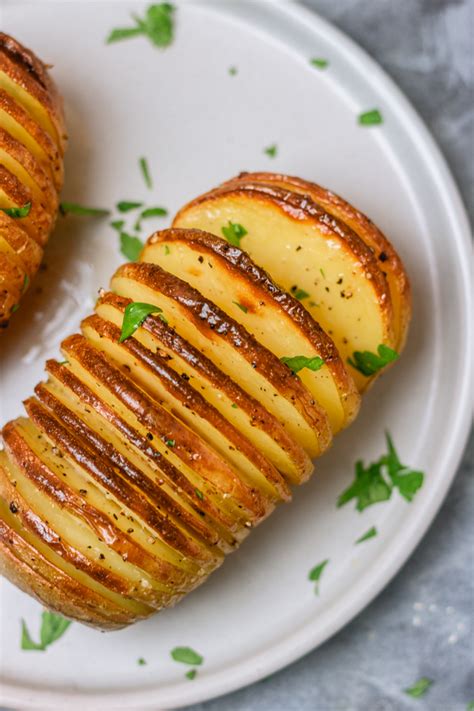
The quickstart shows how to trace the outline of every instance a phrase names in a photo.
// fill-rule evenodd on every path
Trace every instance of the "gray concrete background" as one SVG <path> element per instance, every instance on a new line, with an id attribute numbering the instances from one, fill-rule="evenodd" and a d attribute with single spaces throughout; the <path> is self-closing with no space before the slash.
<path id="1" fill-rule="evenodd" d="M 396 578 L 368 609 L 331 640 L 295 664 L 265 680 L 225 697 L 188 707 L 187 711 L 392 711 L 465 711 L 469 702 L 474 699 L 473 643 L 474 580 L 474 488 L 473 465 L 474 437 L 471 437 L 462 465 L 447 500 L 424 540 Z M 446 156 L 463 195 L 470 214 L 474 219 L 474 127 L 473 74 L 474 2 L 467 0 L 306 0 L 305 4 L 333 22 L 361 45 L 384 67 L 410 99 L 430 128 Z M 423 699 L 413 699 L 402 692 L 422 675 L 435 681 Z"/>

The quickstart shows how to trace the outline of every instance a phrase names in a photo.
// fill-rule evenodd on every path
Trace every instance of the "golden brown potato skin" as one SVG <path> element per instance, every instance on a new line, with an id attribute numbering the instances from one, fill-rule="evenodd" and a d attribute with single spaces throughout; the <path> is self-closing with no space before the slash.
<path id="1" fill-rule="evenodd" d="M 44 247 L 55 224 L 63 180 L 63 157 L 67 142 L 61 98 L 45 64 L 29 50 L 12 37 L 0 32 L 0 329 L 6 328 L 12 314 L 17 310 L 21 298 L 37 271 L 42 258 Z M 29 213 L 23 217 L 14 217 L 3 212 L 14 207 L 23 207 L 30 204 Z"/>
<path id="2" fill-rule="evenodd" d="M 174 604 L 202 583 L 278 504 L 290 499 L 291 485 L 303 483 L 311 474 L 311 459 L 321 455 L 333 440 L 328 413 L 347 400 L 347 425 L 356 413 L 360 396 L 334 342 L 300 301 L 275 283 L 271 270 L 267 273 L 244 250 L 201 230 L 173 228 L 151 236 L 139 262 L 122 265 L 111 279 L 111 292 L 101 292 L 93 315 L 83 320 L 80 333 L 67 337 L 61 344 L 64 362 L 47 361 L 47 378 L 24 403 L 27 415 L 6 424 L 2 431 L 5 450 L 0 452 L 0 571 L 16 585 L 53 610 L 83 623 L 111 631 L 142 619 Z M 281 359 L 283 345 L 311 357 L 321 353 L 321 380 L 294 373 Z M 8 239 L 34 263 L 39 258 L 30 244 L 39 244 L 15 224 Z M 346 237 L 369 263 L 376 251 L 353 232 Z M 268 178 L 269 190 L 288 206 L 283 178 L 275 175 L 275 184 Z M 122 337 L 126 318 L 145 305 L 147 314 L 133 322 L 132 334 Z M 389 288 L 375 268 L 374 290 Z M 302 210 L 297 190 L 291 207 Z M 9 278 L 19 283 L 22 275 L 11 270 Z M 389 307 L 381 312 L 392 319 Z M 265 307 L 265 319 L 256 320 Z"/>

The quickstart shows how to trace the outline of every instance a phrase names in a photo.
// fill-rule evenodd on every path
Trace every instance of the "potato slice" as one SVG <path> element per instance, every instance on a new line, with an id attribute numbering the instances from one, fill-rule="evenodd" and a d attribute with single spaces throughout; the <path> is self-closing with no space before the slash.
<path id="1" fill-rule="evenodd" d="M 146 430 L 142 430 L 136 421 L 133 427 L 133 417 L 129 422 L 118 414 L 119 407 L 110 397 L 107 401 L 89 388 L 71 372 L 70 368 L 49 360 L 46 365 L 51 378 L 35 390 L 43 402 L 47 396 L 52 397 L 80 417 L 95 434 L 111 444 L 104 449 L 103 456 L 108 458 L 116 465 L 126 467 L 130 464 L 135 467 L 154 484 L 159 486 L 163 496 L 167 498 L 167 508 L 170 516 L 181 522 L 183 526 L 195 532 L 209 544 L 227 552 L 235 548 L 240 538 L 229 531 L 236 526 L 234 520 L 214 503 L 214 491 L 189 467 L 181 460 L 170 461 L 166 455 L 168 451 L 165 444 Z"/>
<path id="2" fill-rule="evenodd" d="M 191 430 L 137 388 L 129 378 L 110 364 L 107 359 L 81 336 L 72 336 L 63 342 L 61 348 L 68 359 L 72 370 L 93 389 L 99 388 L 104 393 L 111 397 L 121 416 L 162 442 L 164 455 L 172 461 L 176 458 L 182 461 L 197 473 L 206 486 L 203 493 L 207 491 L 219 499 L 219 506 L 233 517 L 237 529 L 241 526 L 250 527 L 260 521 L 267 513 L 268 504 L 256 490 L 246 485 L 228 463 Z"/>
<path id="3" fill-rule="evenodd" d="M 29 490 L 37 489 L 35 500 L 44 495 L 45 510 L 60 509 L 57 526 L 62 526 L 67 517 L 72 515 L 73 523 L 68 523 L 72 538 L 61 536 L 61 542 L 69 541 L 66 555 L 72 563 L 72 557 L 78 552 L 92 561 L 92 565 L 112 566 L 106 569 L 105 575 L 110 588 L 160 610 L 164 604 L 172 604 L 187 591 L 197 586 L 205 575 L 205 571 L 192 561 L 163 543 L 154 531 L 150 536 L 149 527 L 129 508 L 120 506 L 115 498 L 106 496 L 93 480 L 83 476 L 31 422 L 23 419 L 15 422 L 15 430 L 6 432 L 6 439 L 10 456 L 27 477 Z M 96 579 L 100 581 L 105 574 L 94 567 Z M 48 519 L 49 524 L 59 533 L 59 528 Z M 120 558 L 121 568 L 115 565 Z M 19 464 L 20 455 L 24 460 Z"/>
<path id="4" fill-rule="evenodd" d="M 61 539 L 51 527 L 51 522 L 46 523 L 37 512 L 31 507 L 18 486 L 18 478 L 22 476 L 14 461 L 9 458 L 3 450 L 0 454 L 0 500 L 9 502 L 9 510 L 14 513 L 17 525 L 12 524 L 14 530 L 20 531 L 27 542 L 34 546 L 42 558 L 70 577 L 77 583 L 84 586 L 91 594 L 86 594 L 84 600 L 90 599 L 93 603 L 96 594 L 104 601 L 98 609 L 106 614 L 109 609 L 112 613 L 118 609 L 118 622 L 125 623 L 148 617 L 155 610 L 151 607 L 112 590 L 106 583 L 106 574 L 102 575 L 102 580 L 96 579 L 101 577 L 91 575 L 92 569 L 91 564 L 79 565 L 73 565 L 68 559 L 67 552 L 68 544 L 64 545 Z"/>
<path id="5" fill-rule="evenodd" d="M 226 187 L 244 183 L 260 183 L 273 185 L 308 197 L 328 213 L 341 221 L 356 233 L 373 252 L 379 264 L 381 271 L 385 274 L 389 286 L 393 312 L 393 324 L 396 348 L 399 353 L 403 349 L 411 316 L 411 291 L 408 277 L 403 264 L 392 244 L 370 219 L 338 195 L 314 183 L 295 177 L 272 173 L 244 173 L 222 185 Z"/>
<path id="6" fill-rule="evenodd" d="M 114 363 L 121 366 L 125 373 L 129 373 L 138 385 L 171 413 L 178 417 L 205 440 L 231 464 L 238 474 L 249 486 L 254 487 L 272 502 L 288 501 L 291 495 L 287 486 L 281 476 L 257 449 L 243 436 L 185 380 L 178 376 L 160 355 L 154 353 L 142 345 L 133 337 L 128 338 L 124 343 L 119 343 L 121 332 L 119 328 L 95 315 L 88 318 L 82 322 L 81 327 L 84 337 L 98 349 L 110 356 Z"/>
<path id="7" fill-rule="evenodd" d="M 24 185 L 31 191 L 32 199 L 44 209 L 55 215 L 59 204 L 58 196 L 51 179 L 40 164 L 25 146 L 15 139 L 6 131 L 0 128 L 0 163 Z"/>
<path id="8" fill-rule="evenodd" d="M 11 512 L 5 501 L 0 498 L 0 573 L 23 591 L 35 597 L 40 603 L 65 616 L 77 619 L 84 624 L 111 630 L 120 628 L 134 621 L 133 616 L 116 604 L 73 577 L 75 572 L 71 565 L 72 576 L 58 566 L 69 567 L 53 552 L 49 551 L 50 558 L 56 557 L 56 565 L 44 557 L 40 551 L 45 548 L 40 539 L 22 527 L 16 515 Z"/>
<path id="9" fill-rule="evenodd" d="M 0 209 L 17 207 L 21 208 L 30 203 L 29 213 L 26 217 L 16 218 L 16 221 L 21 228 L 42 247 L 45 245 L 55 220 L 55 213 L 47 210 L 33 198 L 32 191 L 25 185 L 21 183 L 15 175 L 14 175 L 2 165 L 0 165 Z"/>
<path id="10" fill-rule="evenodd" d="M 221 370 L 241 385 L 246 392 L 257 400 L 275 416 L 312 458 L 326 449 L 332 438 L 326 414 L 316 403 L 298 378 L 292 375 L 276 356 L 259 343 L 242 327 L 189 285 L 156 265 L 141 263 L 123 265 L 117 271 L 111 281 L 112 289 L 118 294 L 139 302 L 156 304 L 162 309 L 169 324 L 181 336 L 206 356 Z"/>
<path id="11" fill-rule="evenodd" d="M 203 543 L 190 535 L 169 518 L 164 499 L 160 501 L 141 473 L 132 469 L 120 469 L 107 462 L 97 444 L 102 444 L 100 438 L 95 447 L 89 442 L 94 436 L 82 421 L 60 404 L 56 404 L 56 416 L 65 418 L 60 421 L 34 399 L 30 398 L 25 404 L 28 415 L 42 433 L 41 444 L 47 443 L 39 455 L 43 464 L 53 470 L 58 480 L 67 470 L 67 484 L 76 494 L 69 494 L 68 506 L 77 512 L 105 538 L 104 531 L 115 530 L 115 540 L 110 544 L 113 549 L 116 544 L 121 555 L 125 555 L 127 560 L 145 570 L 156 579 L 166 583 L 165 590 L 189 584 L 189 574 L 195 576 L 200 574 L 200 566 L 214 566 L 220 557 L 210 553 Z M 87 439 L 87 448 L 81 445 Z"/>
<path id="12" fill-rule="evenodd" d="M 32 478 L 35 469 L 41 466 L 41 461 L 23 437 L 28 420 L 8 424 L 4 431 L 4 437 L 10 461 L 10 469 L 14 465 L 11 482 L 15 482 L 15 489 L 21 507 L 30 511 L 44 526 L 43 540 L 70 563 L 116 593 L 144 605 L 145 609 L 159 609 L 159 598 L 151 592 L 151 578 L 140 569 L 130 563 L 114 550 L 82 519 L 65 507 L 59 508 L 52 497 L 55 491 L 62 491 L 48 485 L 47 481 L 42 482 L 39 475 L 35 482 Z"/>
<path id="13" fill-rule="evenodd" d="M 298 372 L 298 376 L 327 414 L 334 433 L 346 426 L 354 418 L 359 406 L 359 398 L 352 380 L 340 359 L 333 343 L 297 300 L 279 289 L 265 272 L 257 267 L 243 251 L 210 234 L 195 230 L 166 230 L 151 236 L 141 256 L 144 261 L 156 263 L 185 280 L 247 329 L 261 343 L 279 358 L 298 356 L 323 358 L 325 365 L 316 371 L 305 368 Z M 165 255 L 165 245 L 169 251 Z"/>
<path id="14" fill-rule="evenodd" d="M 57 191 L 61 189 L 63 181 L 63 168 L 62 157 L 55 144 L 50 137 L 30 116 L 21 105 L 17 104 L 5 90 L 0 89 L 0 127 L 6 131 L 16 140 L 27 148 L 50 176 Z"/>
<path id="15" fill-rule="evenodd" d="M 0 229 L 1 251 L 8 253 L 26 273 L 30 280 L 37 271 L 40 265 L 43 254 L 43 249 L 35 240 L 31 239 L 19 225 L 17 220 L 0 211 Z"/>
<path id="16" fill-rule="evenodd" d="M 54 82 L 47 70 L 46 65 L 38 59 L 33 52 L 8 35 L 0 32 L 0 87 L 9 93 L 15 101 L 23 106 L 37 123 L 50 135 L 60 151 L 64 152 L 67 139 L 61 98 Z"/>
<path id="17" fill-rule="evenodd" d="M 2 251 L 2 239 L 0 235 L 0 329 L 3 324 L 7 324 L 10 316 L 18 307 L 19 300 L 22 294 L 25 281 L 25 272 L 16 262 L 10 253 L 6 251 Z"/>
<path id="18" fill-rule="evenodd" d="M 236 383 L 221 371 L 206 357 L 192 346 L 160 319 L 149 317 L 135 333 L 134 338 L 154 353 L 158 353 L 181 378 L 187 381 L 232 425 L 239 431 L 292 483 L 301 483 L 307 479 L 313 470 L 313 466 L 305 451 L 285 430 L 275 417 L 270 414 L 261 404 L 251 397 Z M 126 307 L 131 301 L 109 292 L 101 295 L 95 309 L 99 316 L 121 328 Z"/>
<path id="19" fill-rule="evenodd" d="M 316 205 L 308 196 L 302 196 L 277 187 L 244 183 L 238 186 L 218 189 L 198 198 L 183 208 L 174 219 L 173 227 L 198 228 L 222 237 L 222 231 L 230 222 L 240 224 L 247 232 L 239 244 L 258 265 L 268 271 L 274 281 L 289 292 L 300 295 L 303 305 L 333 340 L 344 362 L 353 357 L 354 350 L 376 352 L 380 343 L 394 348 L 393 317 L 389 287 L 373 253 L 351 229 Z M 358 388 L 362 391 L 367 385 L 367 377 L 348 365 Z"/>

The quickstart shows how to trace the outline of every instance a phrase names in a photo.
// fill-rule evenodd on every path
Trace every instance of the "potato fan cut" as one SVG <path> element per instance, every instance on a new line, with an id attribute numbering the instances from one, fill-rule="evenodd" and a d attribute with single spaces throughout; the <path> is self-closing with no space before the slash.
<path id="1" fill-rule="evenodd" d="M 34 54 L 11 37 L 0 32 L 0 329 L 5 328 L 37 271 L 41 262 L 45 245 L 54 226 L 59 206 L 59 194 L 63 181 L 63 162 L 66 140 L 62 102 L 55 85 L 45 65 Z"/>
<path id="2" fill-rule="evenodd" d="M 385 238 L 377 236 L 352 207 L 315 185 L 282 175 L 243 175 L 188 204 L 175 219 L 175 228 L 151 235 L 138 262 L 122 265 L 112 277 L 110 291 L 102 291 L 93 313 L 81 323 L 81 331 L 62 341 L 63 362 L 47 361 L 46 378 L 25 402 L 26 414 L 3 427 L 4 451 L 0 452 L 0 566 L 4 575 L 47 607 L 77 621 L 112 631 L 171 606 L 202 583 L 278 504 L 291 500 L 290 486 L 305 482 L 312 473 L 313 461 L 330 446 L 334 435 L 352 422 L 360 407 L 360 393 L 375 379 L 346 364 L 355 349 L 375 352 L 380 344 L 401 349 L 410 315 L 408 282 L 398 257 Z M 59 150 L 64 148 L 59 117 L 41 94 L 24 95 L 29 86 L 12 87 L 7 71 L 0 88 L 15 100 Z M 54 174 L 48 175 L 41 161 L 51 146 L 34 133 L 36 162 L 28 173 L 48 203 L 54 204 Z M 10 240 L 20 247 L 29 240 L 39 247 L 47 226 L 44 216 L 12 227 Z M 34 190 L 19 168 L 7 185 L 11 196 Z M 21 158 L 23 151 L 0 133 L 0 150 Z M 35 265 L 42 255 L 31 252 L 30 258 Z"/>

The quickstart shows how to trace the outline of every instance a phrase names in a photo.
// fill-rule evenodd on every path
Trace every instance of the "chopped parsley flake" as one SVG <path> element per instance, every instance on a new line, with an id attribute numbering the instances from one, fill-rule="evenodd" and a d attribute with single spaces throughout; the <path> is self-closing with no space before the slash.
<path id="1" fill-rule="evenodd" d="M 165 2 L 152 5 L 147 8 L 144 19 L 134 14 L 131 18 L 135 21 L 135 26 L 131 27 L 113 29 L 108 36 L 106 40 L 108 44 L 141 35 L 145 36 L 156 46 L 162 48 L 169 46 L 172 42 L 174 37 L 174 21 L 173 14 L 175 9 L 172 4 Z"/>
<path id="2" fill-rule="evenodd" d="M 377 529 L 374 527 L 372 527 L 364 534 L 358 539 L 357 539 L 355 543 L 358 544 L 377 536 Z"/>
<path id="3" fill-rule="evenodd" d="M 199 499 L 204 500 L 204 494 L 198 488 L 194 488 L 196 489 L 194 490 L 196 495 Z"/>
<path id="4" fill-rule="evenodd" d="M 60 638 L 66 631 L 71 624 L 71 621 L 66 619 L 60 615 L 47 611 L 42 612 L 42 619 L 40 631 L 40 642 L 33 641 L 24 620 L 22 622 L 21 650 L 28 650 L 45 651 L 49 646 Z"/>
<path id="5" fill-rule="evenodd" d="M 302 289 L 295 287 L 291 289 L 291 292 L 295 299 L 300 300 L 300 301 L 306 298 L 309 298 L 310 294 L 303 289 Z"/>
<path id="6" fill-rule="evenodd" d="M 139 257 L 140 253 L 143 248 L 143 243 L 138 237 L 130 235 L 125 232 L 120 232 L 120 246 L 121 252 L 125 258 L 131 261 L 137 261 Z"/>
<path id="7" fill-rule="evenodd" d="M 171 652 L 171 657 L 176 661 L 181 663 L 190 665 L 195 666 L 201 665 L 204 661 L 202 656 L 190 647 L 175 647 Z"/>
<path id="8" fill-rule="evenodd" d="M 422 677 L 417 681 L 410 687 L 404 690 L 406 694 L 415 698 L 419 698 L 423 696 L 433 684 L 432 680 L 426 677 Z"/>
<path id="9" fill-rule="evenodd" d="M 193 669 L 186 672 L 185 676 L 190 680 L 196 679 L 195 678 L 197 674 L 197 670 L 195 669 Z"/>
<path id="10" fill-rule="evenodd" d="M 139 165 L 145 184 L 150 190 L 152 187 L 152 180 L 149 168 L 148 163 L 145 157 L 141 157 L 139 160 Z"/>
<path id="11" fill-rule="evenodd" d="M 310 581 L 315 583 L 315 593 L 319 595 L 319 582 L 323 572 L 325 568 L 329 562 L 328 558 L 314 567 L 309 571 L 308 578 Z"/>
<path id="12" fill-rule="evenodd" d="M 379 460 L 365 467 L 362 461 L 357 461 L 355 467 L 355 480 L 339 497 L 337 506 L 341 507 L 353 499 L 357 500 L 356 509 L 361 511 L 374 504 L 390 499 L 393 489 L 397 488 L 402 497 L 411 502 L 423 483 L 424 476 L 422 472 L 413 470 L 405 465 L 401 464 L 390 436 L 387 432 L 386 439 L 388 452 L 381 456 Z"/>
<path id="13" fill-rule="evenodd" d="M 383 118 L 381 113 L 378 109 L 374 109 L 360 114 L 358 118 L 359 124 L 365 126 L 383 124 Z"/>
<path id="14" fill-rule="evenodd" d="M 125 213 L 138 208 L 142 207 L 143 203 L 141 202 L 125 201 L 121 201 L 117 203 L 116 207 L 119 212 Z"/>
<path id="15" fill-rule="evenodd" d="M 234 66 L 230 66 L 228 70 L 229 75 L 233 76 L 237 75 L 238 71 L 237 67 Z"/>
<path id="16" fill-rule="evenodd" d="M 326 69 L 329 64 L 328 60 L 322 58 L 318 58 L 314 57 L 316 58 L 312 58 L 309 60 L 311 65 L 319 69 Z"/>
<path id="17" fill-rule="evenodd" d="M 110 224 L 111 227 L 119 232 L 121 231 L 125 224 L 125 221 L 123 220 L 113 220 L 115 221 L 111 221 Z"/>
<path id="18" fill-rule="evenodd" d="M 231 302 L 246 314 L 248 311 L 248 307 L 236 301 Z"/>
<path id="19" fill-rule="evenodd" d="M 264 153 L 271 158 L 275 158 L 277 155 L 278 150 L 278 146 L 276 144 L 272 144 L 264 149 Z"/>
<path id="20" fill-rule="evenodd" d="M 240 241 L 244 236 L 248 234 L 247 230 L 239 223 L 234 223 L 229 220 L 228 225 L 221 228 L 222 233 L 227 240 L 230 244 L 236 247 L 240 247 Z"/>
<path id="21" fill-rule="evenodd" d="M 353 354 L 353 358 L 348 358 L 348 363 L 364 375 L 368 377 L 376 373 L 382 369 L 388 364 L 398 359 L 399 355 L 395 350 L 381 343 L 377 348 L 378 354 L 373 353 L 369 351 L 355 351 Z"/>
<path id="22" fill-rule="evenodd" d="M 173 448 L 174 447 L 176 443 L 174 439 L 167 439 L 166 438 L 165 443 L 169 448 Z"/>
<path id="23" fill-rule="evenodd" d="M 317 371 L 323 366 L 325 361 L 318 356 L 311 357 L 299 356 L 292 357 L 284 357 L 280 358 L 281 362 L 288 366 L 294 373 L 297 373 L 304 368 L 306 368 L 312 371 Z"/>
<path id="24" fill-rule="evenodd" d="M 146 660 L 142 657 L 137 660 L 137 664 L 140 666 L 143 666 L 147 664 Z"/>
<path id="25" fill-rule="evenodd" d="M 127 305 L 124 312 L 121 334 L 119 341 L 121 343 L 132 335 L 142 324 L 149 315 L 155 313 L 160 314 L 160 318 L 166 323 L 165 319 L 162 315 L 162 309 L 158 306 L 145 303 L 133 302 Z"/>
<path id="26" fill-rule="evenodd" d="M 21 207 L 1 208 L 0 209 L 3 212 L 8 216 L 15 219 L 23 218 L 28 216 L 30 212 L 32 204 L 31 202 L 27 202 L 26 204 Z"/>
<path id="27" fill-rule="evenodd" d="M 65 216 L 68 214 L 72 214 L 78 216 L 97 216 L 97 217 L 110 215 L 110 211 L 106 209 L 84 206 L 79 204 L 68 202 L 62 202 L 59 207 L 61 215 Z"/>

